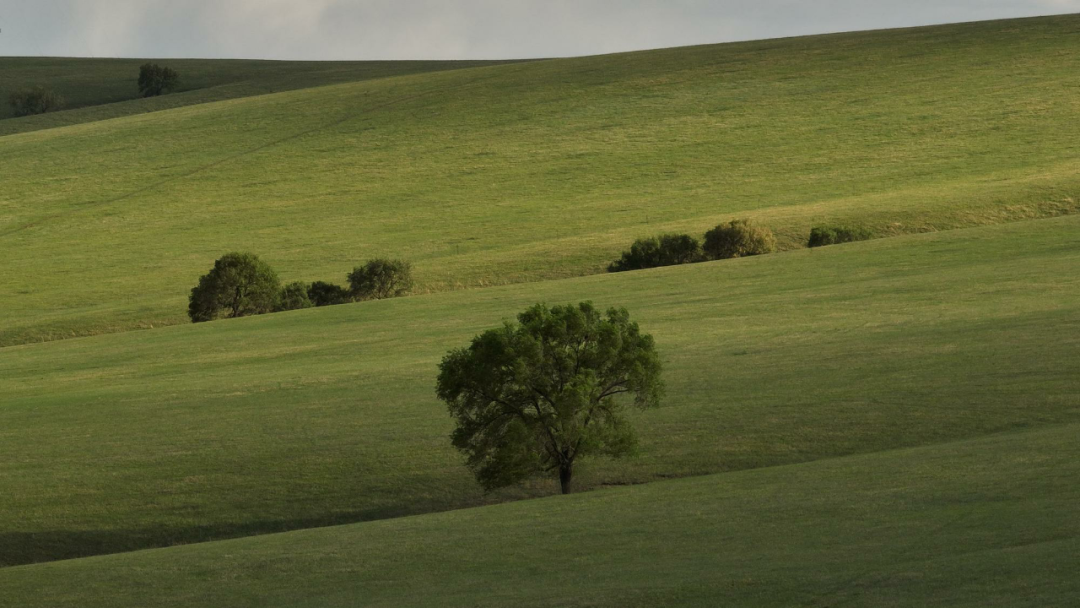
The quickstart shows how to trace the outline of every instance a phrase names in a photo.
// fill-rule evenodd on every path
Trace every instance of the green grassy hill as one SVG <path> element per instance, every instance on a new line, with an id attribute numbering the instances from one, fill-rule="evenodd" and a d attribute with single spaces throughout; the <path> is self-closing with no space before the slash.
<path id="1" fill-rule="evenodd" d="M 20 58 L 0 58 L 0 136 L 90 122 L 203 103 L 334 84 L 369 80 L 409 74 L 501 64 L 510 62 L 464 61 L 386 61 L 340 62 L 265 61 L 243 60 Z M 64 111 L 15 119 L 7 99 L 11 92 L 35 86 L 48 86 L 65 98 Z M 137 83 L 140 66 L 148 61 L 175 68 L 181 75 L 181 84 L 174 94 L 148 99 L 139 99 Z"/>
<path id="2" fill-rule="evenodd" d="M 423 291 L 577 276 L 598 272 L 635 238 L 667 230 L 701 232 L 722 220 L 749 215 L 776 229 L 785 248 L 799 247 L 814 221 L 863 223 L 883 236 L 1070 213 L 1080 207 L 1080 97 L 1077 93 L 1079 16 L 1048 18 L 709 46 L 419 74 L 211 103 L 0 138 L 0 315 L 0 344 L 12 344 L 185 322 L 186 294 L 215 258 L 236 248 L 260 253 L 288 280 L 338 280 L 369 256 L 390 255 L 414 260 Z"/>
<path id="3" fill-rule="evenodd" d="M 0 566 L 443 510 L 552 493 L 547 482 L 484 497 L 449 444 L 450 419 L 434 395 L 435 368 L 443 353 L 537 301 L 624 305 L 656 339 L 665 362 L 669 394 L 662 408 L 633 417 L 641 436 L 641 458 L 618 462 L 588 461 L 574 478 L 584 489 L 779 465 L 942 442 L 1031 427 L 1080 423 L 1080 275 L 1080 216 L 889 239 L 705 264 L 424 296 L 0 349 L 0 522 Z"/>
<path id="4" fill-rule="evenodd" d="M 72 95 L 74 109 L 42 117 L 0 120 L 0 552 L 0 603 L 24 606 L 459 606 L 837 606 L 1070 606 L 1080 599 L 1071 564 L 1080 547 L 1080 446 L 1080 153 L 1080 15 L 662 50 L 585 58 L 497 64 L 410 63 L 174 62 L 191 89 L 159 100 L 124 100 L 140 61 L 0 59 L 2 86 L 34 76 Z M 549 480 L 484 495 L 449 444 L 451 421 L 433 391 L 441 355 L 535 302 L 582 302 L 625 306 L 659 344 L 668 391 L 661 408 L 631 415 L 641 441 L 637 459 L 584 461 L 574 473 L 580 495 L 557 497 Z M 335 280 L 371 256 L 413 260 L 421 287 L 417 296 L 193 325 L 184 318 L 187 291 L 216 258 L 230 250 L 254 250 L 287 280 Z M 697 233 L 732 217 L 751 217 L 777 231 L 782 254 L 617 274 L 601 272 L 634 238 L 674 230 Z M 810 250 L 803 247 L 812 223 L 860 224 L 887 238 Z"/>
<path id="5" fill-rule="evenodd" d="M 0 570 L 0 587 L 14 604 L 27 607 L 224 606 L 281 607 L 524 606 L 596 607 L 697 606 L 856 606 L 1043 607 L 1075 605 L 1080 589 L 1074 566 L 1080 547 L 1080 484 L 1079 425 L 1074 424 L 942 445 L 626 488 L 419 517 Z"/>

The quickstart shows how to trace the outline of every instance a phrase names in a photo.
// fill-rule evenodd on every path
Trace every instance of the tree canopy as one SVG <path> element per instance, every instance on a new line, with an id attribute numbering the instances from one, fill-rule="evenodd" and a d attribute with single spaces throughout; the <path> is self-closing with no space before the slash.
<path id="1" fill-rule="evenodd" d="M 379 258 L 368 261 L 365 265 L 356 268 L 347 277 L 350 284 L 351 296 L 357 300 L 384 299 L 406 295 L 413 288 L 412 269 L 411 263 L 401 260 Z"/>
<path id="2" fill-rule="evenodd" d="M 636 240 L 631 247 L 630 251 L 624 252 L 619 260 L 609 265 L 608 272 L 618 272 L 675 265 L 692 263 L 703 261 L 703 254 L 701 246 L 697 239 L 685 234 L 666 234 L 656 237 Z"/>
<path id="3" fill-rule="evenodd" d="M 281 295 L 281 289 L 278 277 L 271 267 L 252 253 L 230 253 L 217 260 L 210 272 L 200 278 L 198 285 L 192 289 L 189 300 L 189 316 L 193 322 L 209 321 L 219 318 L 239 317 L 267 313 L 275 309 Z"/>
<path id="4" fill-rule="evenodd" d="M 179 74 L 171 68 L 160 66 L 156 64 L 148 63 L 141 66 L 138 82 L 139 91 L 141 96 L 146 97 L 158 96 L 173 91 L 179 84 Z"/>
<path id="5" fill-rule="evenodd" d="M 318 307 L 342 304 L 350 302 L 352 297 L 348 289 L 325 281 L 314 281 L 308 289 L 308 296 L 313 305 Z"/>
<path id="6" fill-rule="evenodd" d="M 467 456 L 467 463 L 484 489 L 490 490 L 511 485 L 537 474 L 558 475 L 563 493 L 570 493 L 574 464 L 578 458 L 599 455 L 618 457 L 631 454 L 636 444 L 635 434 L 623 415 L 627 404 L 644 409 L 658 405 L 662 393 L 661 364 L 651 335 L 642 333 L 625 309 L 611 309 L 603 316 L 590 302 L 549 308 L 539 303 L 520 314 L 516 323 L 510 322 L 475 337 L 469 346 L 449 352 L 440 365 L 436 394 L 445 402 L 457 425 L 452 434 L 452 444 Z"/>
<path id="7" fill-rule="evenodd" d="M 302 281 L 296 281 L 288 284 L 282 287 L 278 300 L 275 307 L 275 312 L 288 311 L 309 308 L 315 306 L 308 294 L 310 286 Z"/>
<path id="8" fill-rule="evenodd" d="M 771 253 L 776 250 L 776 241 L 774 236 L 768 228 L 756 225 L 748 219 L 732 220 L 726 224 L 721 224 L 706 233 L 703 248 L 707 256 L 715 260 L 743 257 Z"/>

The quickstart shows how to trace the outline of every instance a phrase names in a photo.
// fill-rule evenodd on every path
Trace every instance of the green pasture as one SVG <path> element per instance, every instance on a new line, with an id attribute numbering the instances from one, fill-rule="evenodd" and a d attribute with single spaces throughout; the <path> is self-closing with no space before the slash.
<path id="1" fill-rule="evenodd" d="M 737 606 L 741 607 L 812 606 L 1029 607 L 1074 606 L 1080 596 L 1076 565 L 1080 542 L 1079 425 L 1071 424 L 946 444 L 774 468 L 680 480 L 424 516 L 30 566 L 0 569 L 0 585 L 13 605 L 60 607 L 222 606 L 251 607 L 555 606 L 566 607 Z"/>
<path id="2" fill-rule="evenodd" d="M 450 419 L 434 395 L 436 365 L 444 353 L 538 300 L 551 304 L 592 300 L 599 306 L 622 305 L 655 337 L 665 363 L 668 395 L 661 408 L 633 416 L 641 441 L 638 459 L 582 462 L 574 477 L 581 490 L 796 463 L 1080 422 L 1080 216 L 1068 217 L 886 239 L 704 264 L 404 298 L 0 349 L 0 565 L 10 565 L 461 508 L 553 493 L 548 481 L 484 497 L 449 444 Z M 353 549 L 386 556 L 391 546 L 375 543 Z M 714 558 L 733 558 L 719 536 Z M 624 539 L 653 537 L 646 526 Z M 658 505 L 654 524 L 662 525 L 664 506 Z M 915 474 L 898 467 L 880 475 Z M 662 497 L 668 490 L 656 489 L 640 495 Z M 849 567 L 867 556 L 851 553 Z"/>
<path id="3" fill-rule="evenodd" d="M 508 63 L 483 61 L 374 61 L 332 62 L 172 59 L 111 59 L 0 57 L 0 136 L 97 121 L 197 104 L 347 82 L 354 82 L 409 74 Z M 48 86 L 66 99 L 63 111 L 15 119 L 8 98 L 11 92 L 35 86 Z M 181 84 L 173 94 L 147 99 L 139 98 L 137 83 L 140 65 L 149 62 L 171 67 L 181 74 Z"/>
<path id="4" fill-rule="evenodd" d="M 423 73 L 236 99 L 0 137 L 0 346 L 186 322 L 186 293 L 221 254 L 238 249 L 257 252 L 289 280 L 342 280 L 352 267 L 376 255 L 413 260 L 422 293 L 598 273 L 637 237 L 675 230 L 699 234 L 723 220 L 749 216 L 775 229 L 784 249 L 801 247 L 814 223 L 833 221 L 870 227 L 879 237 L 1073 213 L 1080 205 L 1080 16 L 1058 17 L 731 44 Z"/>

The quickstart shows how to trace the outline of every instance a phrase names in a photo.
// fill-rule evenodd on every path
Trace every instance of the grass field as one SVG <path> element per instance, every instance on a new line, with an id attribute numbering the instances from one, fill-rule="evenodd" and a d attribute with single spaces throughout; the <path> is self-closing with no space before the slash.
<path id="1" fill-rule="evenodd" d="M 97 121 L 198 104 L 326 85 L 369 80 L 409 74 L 501 64 L 506 62 L 462 61 L 398 61 L 330 62 L 166 59 L 0 58 L 0 136 Z M 50 87 L 65 98 L 64 111 L 15 119 L 8 98 L 11 92 L 38 85 Z M 139 99 L 137 83 L 140 66 L 148 61 L 175 68 L 181 74 L 181 83 L 175 93 L 150 99 Z"/>
<path id="2" fill-rule="evenodd" d="M 15 120 L 0 110 L 0 524 L 1 606 L 800 606 L 1076 606 L 1080 596 L 1074 563 L 1080 548 L 1080 167 L 1080 15 L 521 62 L 280 62 L 169 60 L 184 76 L 184 91 L 160 99 L 133 100 L 139 60 L 0 59 L 0 102 L 10 88 L 47 83 L 69 98 L 69 111 Z M 625 307 L 658 342 L 668 393 L 659 409 L 629 414 L 641 440 L 637 458 L 579 462 L 571 497 L 545 479 L 484 495 L 449 442 L 452 420 L 433 392 L 440 357 L 535 302 L 583 302 Z M 193 325 L 186 322 L 186 294 L 219 255 L 236 249 L 257 252 L 287 280 L 336 280 L 371 256 L 403 257 L 414 262 L 419 286 L 415 296 Z M 782 251 L 773 255 L 615 274 L 602 271 L 633 239 L 673 230 L 698 233 L 737 216 L 774 228 Z M 836 222 L 870 228 L 878 239 L 811 250 L 804 246 L 811 224 Z"/>
<path id="3" fill-rule="evenodd" d="M 1040 608 L 1075 605 L 1080 589 L 1074 566 L 1080 547 L 1080 484 L 1079 425 L 1073 424 L 934 446 L 723 475 L 673 481 L 426 516 L 0 570 L 0 585 L 13 605 L 85 608 L 139 606 L 558 606 L 562 607 L 703 606 L 919 606 Z"/>
<path id="4" fill-rule="evenodd" d="M 1077 89 L 1079 16 L 1060 17 L 721 45 L 425 73 L 217 102 L 0 138 L 0 312 L 0 346 L 185 322 L 186 293 L 219 255 L 236 248 L 260 253 L 288 280 L 342 280 L 351 267 L 379 254 L 415 261 L 423 292 L 597 273 L 635 238 L 667 230 L 701 232 L 722 220 L 749 215 L 777 230 L 783 248 L 800 247 L 814 221 L 840 221 L 865 225 L 884 236 L 1074 213 L 1080 204 L 1080 96 Z"/>
<path id="5" fill-rule="evenodd" d="M 1050 424 L 1080 423 L 1080 276 L 1080 216 L 866 242 L 706 264 L 449 293 L 0 349 L 0 519 L 5 522 L 0 563 L 7 565 L 443 510 L 552 493 L 547 482 L 484 497 L 449 444 L 450 419 L 433 395 L 436 363 L 449 350 L 536 301 L 559 303 L 591 299 L 601 306 L 625 305 L 656 338 L 666 363 L 669 394 L 662 408 L 635 416 L 642 440 L 640 459 L 584 463 L 574 481 L 583 489 L 802 462 L 942 442 Z"/>

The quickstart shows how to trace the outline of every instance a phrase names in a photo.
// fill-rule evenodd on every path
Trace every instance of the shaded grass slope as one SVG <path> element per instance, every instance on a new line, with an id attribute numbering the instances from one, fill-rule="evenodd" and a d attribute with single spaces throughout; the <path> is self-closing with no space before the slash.
<path id="1" fill-rule="evenodd" d="M 647 485 L 403 519 L 0 570 L 0 584 L 8 599 L 21 606 L 321 606 L 613 606 L 874 606 L 1025 607 L 1072 606 L 1080 602 L 1080 578 L 1075 576 L 1076 555 L 1080 550 L 1080 484 L 1079 425 L 1073 424 L 941 445 Z"/>
<path id="2" fill-rule="evenodd" d="M 639 459 L 583 462 L 574 480 L 583 489 L 778 465 L 933 443 L 1043 425 L 1080 422 L 1080 276 L 1080 216 L 856 243 L 738 260 L 393 300 L 1 349 L 0 370 L 0 566 L 443 510 L 552 493 L 547 481 L 484 497 L 449 444 L 450 419 L 433 395 L 437 363 L 444 353 L 538 300 L 556 304 L 591 299 L 599 306 L 622 305 L 655 337 L 665 362 L 669 393 L 662 408 L 632 416 L 641 438 Z"/>
<path id="3" fill-rule="evenodd" d="M 203 103 L 348 82 L 354 82 L 410 74 L 509 63 L 489 61 L 366 61 L 346 62 L 167 59 L 104 59 L 8 57 L 0 59 L 0 136 L 97 121 Z M 48 86 L 65 98 L 64 111 L 14 119 L 12 109 L 7 102 L 11 92 L 38 85 Z M 140 66 L 148 61 L 175 68 L 181 74 L 181 83 L 175 93 L 150 99 L 139 99 L 137 82 Z"/>
<path id="4" fill-rule="evenodd" d="M 376 255 L 413 260 L 422 289 L 430 291 L 600 273 L 634 238 L 664 231 L 702 232 L 723 220 L 749 215 L 776 230 L 783 248 L 804 246 L 811 224 L 832 221 L 866 226 L 881 236 L 1072 213 L 1080 204 L 1079 16 L 1059 17 L 708 46 L 429 73 L 260 96 L 0 138 L 0 321 L 0 345 L 184 322 L 187 291 L 221 254 L 235 249 L 259 252 L 288 280 L 342 280 L 351 267 Z"/>

